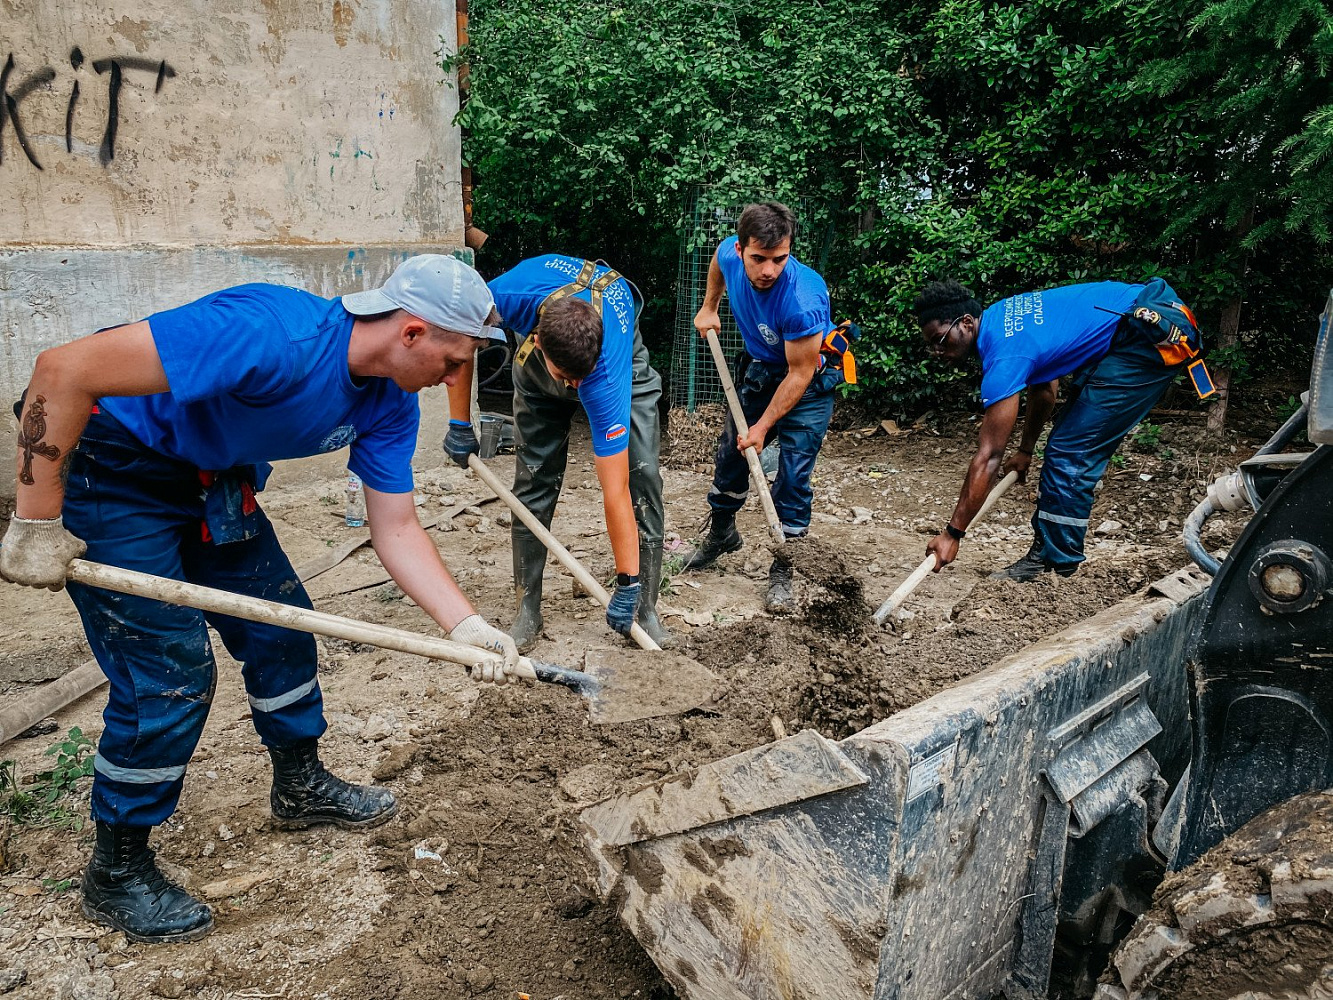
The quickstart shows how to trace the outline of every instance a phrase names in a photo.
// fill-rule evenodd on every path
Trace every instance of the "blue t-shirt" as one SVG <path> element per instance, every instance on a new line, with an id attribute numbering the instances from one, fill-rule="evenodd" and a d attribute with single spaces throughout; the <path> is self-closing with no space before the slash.
<path id="1" fill-rule="evenodd" d="M 602 307 L 603 335 L 601 352 L 591 373 L 580 384 L 576 392 L 590 421 L 594 455 L 608 458 L 628 449 L 631 406 L 636 302 L 629 282 L 621 277 L 603 291 Z M 577 279 L 584 263 L 581 258 L 553 254 L 527 259 L 488 283 L 504 326 L 514 332 L 521 342 L 538 324 L 538 309 L 549 294 Z M 572 297 L 591 301 L 591 291 L 585 288 Z M 593 279 L 611 269 L 603 264 L 597 267 Z"/>
<path id="2" fill-rule="evenodd" d="M 983 405 L 988 407 L 1030 386 L 1058 379 L 1105 355 L 1121 317 L 1105 310 L 1127 312 L 1144 286 L 1114 282 L 1099 282 L 1064 286 L 1016 295 L 998 301 L 983 311 L 976 343 L 983 369 L 981 396 Z"/>
<path id="3" fill-rule="evenodd" d="M 774 286 L 764 291 L 756 290 L 745 275 L 743 263 L 736 250 L 738 237 L 733 236 L 722 242 L 715 255 L 724 279 L 730 306 L 748 354 L 754 359 L 778 366 L 786 366 L 784 342 L 827 333 L 831 328 L 831 309 L 826 284 L 818 273 L 790 256 Z"/>
<path id="4" fill-rule="evenodd" d="M 202 469 L 221 471 L 232 467 L 321 454 L 352 445 L 348 467 L 373 489 L 393 494 L 412 491 L 411 463 L 419 422 L 418 400 L 388 378 L 374 377 L 354 385 L 348 367 L 348 347 L 354 318 L 340 303 L 289 287 L 251 283 L 216 292 L 187 305 L 150 316 L 147 321 L 170 386 L 169 392 L 146 396 L 102 398 L 100 405 L 149 448 Z"/>

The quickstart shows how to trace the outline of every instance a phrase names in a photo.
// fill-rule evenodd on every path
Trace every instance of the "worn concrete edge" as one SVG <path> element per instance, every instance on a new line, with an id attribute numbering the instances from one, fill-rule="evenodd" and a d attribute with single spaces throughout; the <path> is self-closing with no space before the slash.
<path id="1" fill-rule="evenodd" d="M 998 714 L 1022 686 L 1014 683 L 1016 673 L 1038 678 L 1058 676 L 1057 667 L 1079 660 L 1088 665 L 1112 659 L 1115 652 L 1158 627 L 1176 608 L 1204 593 L 1212 579 L 1192 578 L 1192 592 L 1187 595 L 1178 587 L 1179 597 L 1151 596 L 1155 583 L 1095 615 L 1025 647 L 948 688 L 847 738 L 842 743 L 894 742 L 913 746 L 919 739 L 939 729 L 941 717 L 954 716 L 984 720 Z M 1172 574 L 1164 579 L 1175 580 L 1179 574 Z"/>

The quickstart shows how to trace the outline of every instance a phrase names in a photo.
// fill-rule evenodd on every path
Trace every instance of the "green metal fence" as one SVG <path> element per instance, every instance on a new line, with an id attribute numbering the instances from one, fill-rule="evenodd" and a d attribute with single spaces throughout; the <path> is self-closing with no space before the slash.
<path id="1" fill-rule="evenodd" d="M 722 401 L 722 386 L 710 352 L 693 327 L 693 319 L 703 302 L 710 262 L 719 243 L 735 233 L 737 219 L 745 205 L 762 197 L 741 198 L 723 194 L 703 185 L 691 190 L 684 208 L 670 377 L 672 406 L 683 406 L 692 413 L 699 405 Z M 811 206 L 803 200 L 792 206 L 797 213 L 798 225 L 793 252 L 805 263 L 821 267 L 826 247 L 818 248 L 819 261 L 808 255 L 814 250 L 806 235 L 813 227 L 800 224 L 811 217 Z M 719 338 L 727 358 L 735 358 L 741 350 L 742 341 L 724 295 L 719 313 L 721 324 Z"/>

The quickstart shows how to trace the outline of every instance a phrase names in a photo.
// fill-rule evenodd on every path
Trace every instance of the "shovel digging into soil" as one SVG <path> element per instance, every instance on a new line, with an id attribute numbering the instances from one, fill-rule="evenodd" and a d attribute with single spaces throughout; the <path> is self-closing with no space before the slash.
<path id="1" fill-rule="evenodd" d="M 598 601 L 604 609 L 609 605 L 611 597 L 604 587 L 595 579 L 577 559 L 495 475 L 475 453 L 468 456 L 469 467 L 510 509 L 572 575 L 580 586 Z M 642 649 L 661 653 L 661 648 L 639 624 L 635 623 L 631 628 L 630 636 Z"/>
<path id="2" fill-rule="evenodd" d="M 937 560 L 934 554 L 930 552 L 912 573 L 884 602 L 874 614 L 874 620 L 877 625 L 882 625 L 935 567 Z M 969 527 L 978 523 L 981 519 L 1018 479 L 1018 473 L 1011 471 L 994 486 L 973 518 Z"/>
<path id="3" fill-rule="evenodd" d="M 744 451 L 752 483 L 764 512 L 773 544 L 775 557 L 785 562 L 812 582 L 832 593 L 844 596 L 846 604 L 868 612 L 861 597 L 861 583 L 846 568 L 839 557 L 825 547 L 813 544 L 809 538 L 787 538 L 776 511 L 759 455 L 754 447 L 747 447 Z M 715 330 L 709 329 L 705 336 L 715 363 L 733 421 L 740 436 L 748 435 L 749 429 L 727 362 Z"/>
<path id="4" fill-rule="evenodd" d="M 83 584 L 270 625 L 358 642 L 473 667 L 494 659 L 494 655 L 468 645 L 375 624 L 80 559 L 71 561 L 67 578 Z M 708 701 L 718 680 L 706 668 L 685 657 L 673 657 L 666 663 L 659 656 L 646 662 L 626 660 L 615 651 L 588 650 L 584 672 L 521 657 L 518 676 L 572 688 L 584 698 L 592 722 L 606 724 L 683 713 Z"/>

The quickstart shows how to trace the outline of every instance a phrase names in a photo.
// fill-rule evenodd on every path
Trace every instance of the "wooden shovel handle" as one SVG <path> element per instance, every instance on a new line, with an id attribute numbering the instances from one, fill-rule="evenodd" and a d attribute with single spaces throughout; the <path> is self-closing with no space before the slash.
<path id="1" fill-rule="evenodd" d="M 448 661 L 470 667 L 499 659 L 497 654 L 468 645 L 321 612 L 76 558 L 69 564 L 68 579 L 87 585 L 295 630 L 369 644 L 379 647 Z M 525 679 L 540 679 L 531 660 L 520 658 L 517 674 Z"/>
<path id="2" fill-rule="evenodd" d="M 897 608 L 935 567 L 937 560 L 934 553 L 930 553 L 912 573 L 890 596 L 874 614 L 874 621 L 881 626 Z M 1011 471 L 994 486 L 973 518 L 969 527 L 977 524 L 981 519 L 1018 479 L 1018 472 Z"/>
<path id="3" fill-rule="evenodd" d="M 577 582 L 605 608 L 610 604 L 610 594 L 522 503 L 506 488 L 495 474 L 474 454 L 469 455 L 469 467 L 510 509 L 574 577 Z M 631 628 L 631 638 L 642 648 L 649 651 L 662 651 L 660 647 L 636 621 Z"/>
<path id="4" fill-rule="evenodd" d="M 747 447 L 744 451 L 753 484 L 758 495 L 774 542 L 779 546 L 785 544 L 786 537 L 776 511 L 758 453 L 754 447 Z M 749 427 L 743 412 L 730 371 L 715 330 L 709 329 L 705 335 L 719 375 L 734 423 L 740 436 L 748 435 Z"/>

